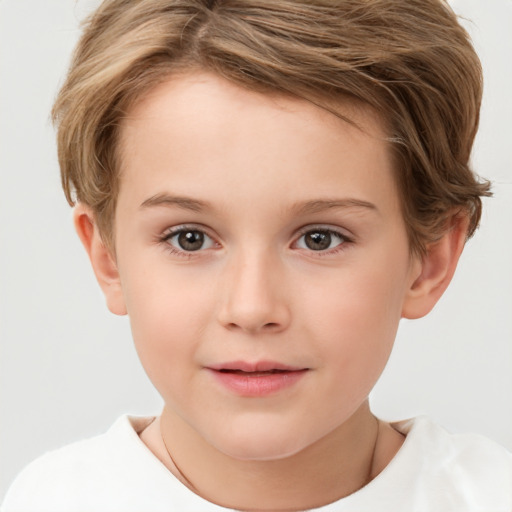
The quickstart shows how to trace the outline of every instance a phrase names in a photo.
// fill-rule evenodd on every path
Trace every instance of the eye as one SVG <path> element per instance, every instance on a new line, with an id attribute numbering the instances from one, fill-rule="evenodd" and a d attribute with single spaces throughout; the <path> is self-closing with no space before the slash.
<path id="1" fill-rule="evenodd" d="M 170 231 L 166 234 L 163 240 L 178 251 L 192 252 L 213 247 L 214 241 L 202 231 L 196 229 L 186 228 L 181 228 Z"/>
<path id="2" fill-rule="evenodd" d="M 333 230 L 325 229 L 310 229 L 302 234 L 302 236 L 298 239 L 297 246 L 303 249 L 307 249 L 315 251 L 325 251 L 336 248 L 341 245 L 349 241 L 349 238 Z"/>

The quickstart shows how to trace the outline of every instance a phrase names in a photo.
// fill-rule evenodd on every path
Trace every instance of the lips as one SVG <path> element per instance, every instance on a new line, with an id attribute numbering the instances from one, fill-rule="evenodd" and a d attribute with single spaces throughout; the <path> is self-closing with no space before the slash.
<path id="1" fill-rule="evenodd" d="M 268 361 L 260 361 L 253 363 L 242 361 L 233 361 L 209 366 L 210 369 L 218 371 L 239 371 L 248 373 L 265 372 L 274 372 L 297 371 L 305 369 L 305 368 L 286 365 L 278 362 Z"/>
<path id="2" fill-rule="evenodd" d="M 272 361 L 261 361 L 253 363 L 242 361 L 233 361 L 207 367 L 217 382 L 229 391 L 238 395 L 248 397 L 261 397 L 278 393 L 297 384 L 309 370 L 309 368 L 295 367 Z"/>
<path id="3" fill-rule="evenodd" d="M 237 370 L 221 369 L 220 372 L 223 373 L 229 373 L 243 376 L 254 377 L 267 375 L 280 374 L 288 372 L 288 370 L 277 370 L 277 369 L 265 371 L 255 371 L 249 372 L 241 370 Z"/>

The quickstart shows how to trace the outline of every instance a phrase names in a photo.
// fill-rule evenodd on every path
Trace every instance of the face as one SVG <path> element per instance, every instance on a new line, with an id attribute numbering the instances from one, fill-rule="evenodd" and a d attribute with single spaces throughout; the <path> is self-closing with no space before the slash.
<path id="1" fill-rule="evenodd" d="M 408 291 L 415 277 L 388 148 L 381 123 L 371 112 L 347 103 L 341 111 L 364 128 L 360 130 L 306 101 L 250 92 L 209 74 L 193 74 L 173 79 L 159 86 L 130 112 L 122 128 L 121 182 L 115 221 L 116 263 L 120 278 L 123 306 L 130 317 L 134 340 L 144 368 L 165 401 L 165 409 L 212 446 L 226 454 L 243 459 L 272 459 L 297 453 L 340 428 L 362 406 L 388 360 Z"/>

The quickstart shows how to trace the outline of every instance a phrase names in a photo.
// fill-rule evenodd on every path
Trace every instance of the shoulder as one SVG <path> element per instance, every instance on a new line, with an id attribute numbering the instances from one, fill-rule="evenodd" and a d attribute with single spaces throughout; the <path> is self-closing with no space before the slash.
<path id="1" fill-rule="evenodd" d="M 112 491 L 117 487 L 126 489 L 139 480 L 139 475 L 133 468 L 138 468 L 142 472 L 149 467 L 149 471 L 152 475 L 162 473 L 162 477 L 168 477 L 158 460 L 154 459 L 139 439 L 135 428 L 149 422 L 150 418 L 132 418 L 122 415 L 106 433 L 92 438 L 77 442 L 45 454 L 28 465 L 18 476 L 10 488 L 2 506 L 2 512 L 28 511 L 47 511 L 57 512 L 67 510 L 87 510 L 91 512 L 98 509 L 93 507 L 101 504 L 107 508 Z"/>
<path id="2" fill-rule="evenodd" d="M 502 446 L 486 437 L 478 434 L 471 433 L 453 434 L 424 415 L 416 418 L 390 424 L 397 430 L 405 434 L 408 441 L 419 451 L 423 451 L 428 460 L 440 458 L 445 460 L 449 458 L 450 463 L 471 467 L 477 462 L 479 467 L 487 465 L 508 471 L 512 471 L 512 453 Z"/>
<path id="3" fill-rule="evenodd" d="M 426 417 L 420 417 L 412 420 L 394 423 L 393 427 L 407 436 L 401 455 L 401 462 L 405 467 L 418 468 L 422 486 L 436 489 L 437 494 L 444 494 L 451 496 L 459 496 L 461 501 L 471 504 L 471 510 L 512 510 L 512 454 L 503 447 L 486 437 L 476 434 L 452 434 Z"/>

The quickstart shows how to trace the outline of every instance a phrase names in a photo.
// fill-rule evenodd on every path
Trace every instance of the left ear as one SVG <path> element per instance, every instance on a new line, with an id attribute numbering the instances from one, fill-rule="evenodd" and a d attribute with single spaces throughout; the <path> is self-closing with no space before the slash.
<path id="1" fill-rule="evenodd" d="M 453 277 L 460 256 L 465 244 L 469 220 L 467 215 L 459 213 L 454 215 L 449 219 L 447 230 L 439 240 L 428 245 L 425 254 L 420 260 L 420 256 L 413 264 L 414 277 L 405 298 L 402 310 L 402 317 L 410 319 L 421 318 L 430 312 L 447 288 Z"/>

